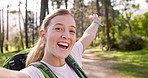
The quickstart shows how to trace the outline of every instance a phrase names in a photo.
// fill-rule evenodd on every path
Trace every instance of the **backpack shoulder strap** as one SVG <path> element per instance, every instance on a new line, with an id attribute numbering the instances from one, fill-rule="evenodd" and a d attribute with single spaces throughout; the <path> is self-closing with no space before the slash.
<path id="1" fill-rule="evenodd" d="M 33 66 L 39 69 L 43 74 L 45 78 L 58 78 L 48 66 L 41 62 L 36 62 L 32 63 L 28 66 Z"/>
<path id="2" fill-rule="evenodd" d="M 46 78 L 58 78 L 48 66 L 41 62 L 35 62 L 33 63 L 32 63 L 28 66 L 32 66 L 36 67 L 42 72 L 45 77 Z M 67 58 L 65 60 L 68 65 L 73 69 L 80 78 L 88 78 L 81 68 L 80 67 L 73 57 L 69 54 Z"/>
<path id="3" fill-rule="evenodd" d="M 81 68 L 80 67 L 73 57 L 69 54 L 67 58 L 65 60 L 68 65 L 73 69 L 80 78 L 88 78 Z"/>

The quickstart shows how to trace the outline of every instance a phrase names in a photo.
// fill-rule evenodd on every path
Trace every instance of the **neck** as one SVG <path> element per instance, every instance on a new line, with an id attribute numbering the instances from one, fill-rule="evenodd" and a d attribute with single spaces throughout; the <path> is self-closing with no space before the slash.
<path id="1" fill-rule="evenodd" d="M 43 58 L 42 59 L 42 60 L 51 65 L 56 67 L 60 67 L 64 65 L 65 65 L 65 59 L 62 59 L 58 58 L 55 56 L 51 54 L 44 54 Z"/>

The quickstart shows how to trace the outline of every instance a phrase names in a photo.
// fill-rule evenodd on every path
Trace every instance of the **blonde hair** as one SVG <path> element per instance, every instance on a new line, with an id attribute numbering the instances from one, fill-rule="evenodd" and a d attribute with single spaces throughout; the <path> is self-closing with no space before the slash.
<path id="1" fill-rule="evenodd" d="M 35 46 L 32 48 L 27 57 L 26 64 L 27 67 L 30 63 L 37 61 L 39 61 L 43 58 L 44 52 L 44 50 L 45 44 L 43 40 L 42 41 L 40 37 L 39 39 Z M 51 23 L 49 22 L 55 17 L 59 15 L 71 15 L 71 14 L 68 10 L 64 9 L 58 9 L 54 11 L 48 15 L 47 15 L 43 21 L 42 25 L 41 26 L 41 30 L 45 30 L 44 31 L 46 35 L 47 29 L 46 27 Z"/>

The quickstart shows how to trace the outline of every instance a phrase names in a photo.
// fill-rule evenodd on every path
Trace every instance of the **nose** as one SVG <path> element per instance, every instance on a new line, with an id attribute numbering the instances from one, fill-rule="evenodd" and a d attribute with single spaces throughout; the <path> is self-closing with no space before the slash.
<path id="1" fill-rule="evenodd" d="M 62 38 L 67 39 L 71 38 L 70 37 L 70 35 L 68 31 L 64 31 L 62 35 Z"/>

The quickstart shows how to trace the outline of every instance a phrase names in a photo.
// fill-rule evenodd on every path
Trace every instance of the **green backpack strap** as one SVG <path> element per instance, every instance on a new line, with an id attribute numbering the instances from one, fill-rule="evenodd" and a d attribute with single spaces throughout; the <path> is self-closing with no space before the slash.
<path id="1" fill-rule="evenodd" d="M 36 62 L 32 63 L 28 66 L 33 66 L 38 68 L 43 74 L 45 78 L 58 78 L 48 66 L 41 62 Z M 65 60 L 68 65 L 73 69 L 80 78 L 88 78 L 81 68 L 80 67 L 73 57 L 69 54 L 67 58 Z"/>
<path id="2" fill-rule="evenodd" d="M 9 69 L 9 63 L 12 57 L 9 57 L 9 58 L 5 60 L 2 67 L 8 69 Z"/>
<path id="3" fill-rule="evenodd" d="M 43 74 L 45 78 L 58 78 L 48 66 L 41 62 L 36 62 L 32 63 L 28 66 L 33 66 L 39 69 Z"/>
<path id="4" fill-rule="evenodd" d="M 65 60 L 68 65 L 73 69 L 80 78 L 88 78 L 86 75 L 79 66 L 78 64 L 73 57 L 69 54 L 67 58 Z M 52 71 L 50 68 L 43 63 L 41 62 L 36 62 L 29 64 L 36 67 L 44 74 L 45 78 L 58 78 Z M 11 68 L 9 66 L 12 59 L 13 58 L 19 54 L 26 53 L 31 49 L 27 49 L 29 50 L 24 50 L 11 57 L 10 57 L 4 62 L 3 67 L 9 69 Z M 20 65 L 19 63 L 18 65 L 21 66 L 25 64 L 23 63 Z M 17 68 L 17 67 L 17 63 L 15 67 Z"/>
<path id="5" fill-rule="evenodd" d="M 80 67 L 73 57 L 69 54 L 69 55 L 65 60 L 68 65 L 73 69 L 80 78 L 89 78 L 87 76 Z"/>

